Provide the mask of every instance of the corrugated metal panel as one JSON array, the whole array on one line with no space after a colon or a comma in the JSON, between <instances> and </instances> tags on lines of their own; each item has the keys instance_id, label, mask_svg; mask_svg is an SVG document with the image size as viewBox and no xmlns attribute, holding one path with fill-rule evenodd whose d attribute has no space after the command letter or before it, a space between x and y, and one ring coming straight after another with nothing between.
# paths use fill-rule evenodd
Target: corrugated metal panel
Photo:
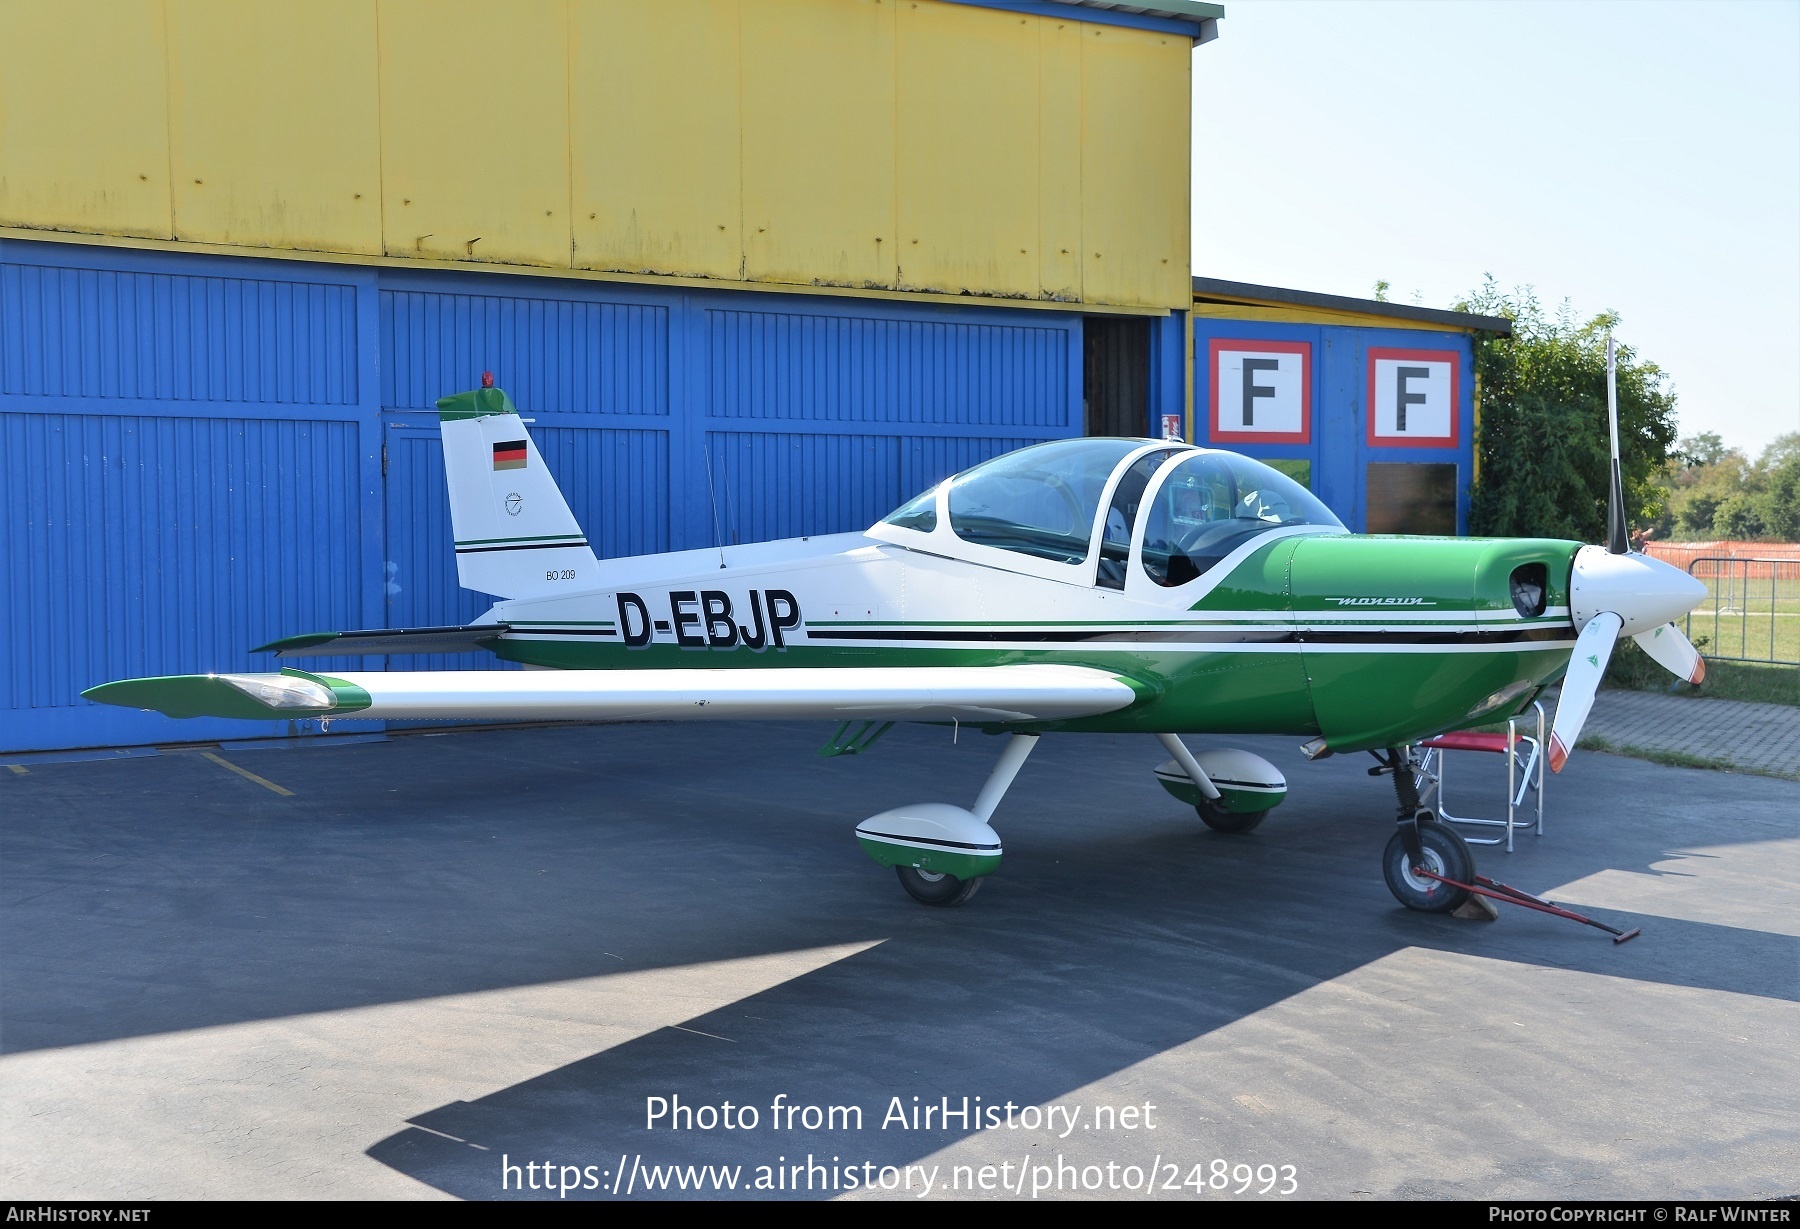
<instances>
[{"instance_id":1,"label":"corrugated metal panel","mask_svg":"<svg viewBox=\"0 0 1800 1229\"><path fill-rule=\"evenodd\" d=\"M433 422L428 428L392 427L387 432L385 600L386 627L427 627L472 623L492 606L494 598L459 588L440 436ZM491 654L479 653L393 656L387 659L387 669L500 668Z\"/></svg>"},{"instance_id":2,"label":"corrugated metal panel","mask_svg":"<svg viewBox=\"0 0 1800 1229\"><path fill-rule=\"evenodd\" d=\"M1085 49L1080 23L1044 21L1040 25L1040 75L1038 93L1039 284L1046 298L1082 299L1083 252L1082 59Z\"/></svg>"},{"instance_id":3,"label":"corrugated metal panel","mask_svg":"<svg viewBox=\"0 0 1800 1229\"><path fill-rule=\"evenodd\" d=\"M375 0L181 0L167 5L169 164L172 171L175 238L215 243L375 254L382 253L381 159Z\"/></svg>"},{"instance_id":4,"label":"corrugated metal panel","mask_svg":"<svg viewBox=\"0 0 1800 1229\"><path fill-rule=\"evenodd\" d=\"M1062 317L1045 318L1042 324L950 322L930 318L803 314L798 312L715 310L707 312L712 417L927 424L944 423L1033 428L1054 432L1067 421L1070 330Z\"/></svg>"},{"instance_id":5,"label":"corrugated metal panel","mask_svg":"<svg viewBox=\"0 0 1800 1229\"><path fill-rule=\"evenodd\" d=\"M899 441L892 436L755 433L711 433L708 437L718 488L718 511L727 544L862 529L900 503Z\"/></svg>"},{"instance_id":6,"label":"corrugated metal panel","mask_svg":"<svg viewBox=\"0 0 1800 1229\"><path fill-rule=\"evenodd\" d=\"M1039 278L1040 212L1040 22L1033 16L954 5L896 5L896 178L899 282L902 286L951 291L974 287L1034 297L1043 291Z\"/></svg>"},{"instance_id":7,"label":"corrugated metal panel","mask_svg":"<svg viewBox=\"0 0 1800 1229\"><path fill-rule=\"evenodd\" d=\"M671 549L671 498L668 433L664 431L550 427L534 426L534 438L598 557L607 558L664 552Z\"/></svg>"},{"instance_id":8,"label":"corrugated metal panel","mask_svg":"<svg viewBox=\"0 0 1800 1229\"><path fill-rule=\"evenodd\" d=\"M949 476L1002 453L1043 441L1037 438L966 437L915 437L901 441L900 457L901 471L898 488L900 497L883 515L914 495L927 489Z\"/></svg>"},{"instance_id":9,"label":"corrugated metal panel","mask_svg":"<svg viewBox=\"0 0 1800 1229\"><path fill-rule=\"evenodd\" d=\"M567 6L557 0L515 0L500 6L483 0L382 0L379 9L380 143L383 189L382 227L387 254L569 267L570 263Z\"/></svg>"},{"instance_id":10,"label":"corrugated metal panel","mask_svg":"<svg viewBox=\"0 0 1800 1229\"><path fill-rule=\"evenodd\" d=\"M740 57L737 0L661 0L657 2L570 5L570 154L573 206L573 260L577 267L697 275L736 280L743 276L741 188Z\"/></svg>"},{"instance_id":11,"label":"corrugated metal panel","mask_svg":"<svg viewBox=\"0 0 1800 1229\"><path fill-rule=\"evenodd\" d=\"M722 538L728 544L863 530L915 494L945 477L988 458L1038 440L970 437L904 437L889 435L799 435L770 432L714 432L707 439L714 470Z\"/></svg>"},{"instance_id":12,"label":"corrugated metal panel","mask_svg":"<svg viewBox=\"0 0 1800 1229\"><path fill-rule=\"evenodd\" d=\"M0 392L46 397L121 398L158 401L346 405L357 401L357 350L355 288L346 285L0 263Z\"/></svg>"},{"instance_id":13,"label":"corrugated metal panel","mask_svg":"<svg viewBox=\"0 0 1800 1229\"><path fill-rule=\"evenodd\" d=\"M1171 158L1168 151L1190 149L1190 41L1181 35L1091 25L1083 32L1082 113L1082 290L1084 301L1107 303L1145 303L1184 310L1192 300L1189 276L1192 186L1186 158Z\"/></svg>"},{"instance_id":14,"label":"corrugated metal panel","mask_svg":"<svg viewBox=\"0 0 1800 1229\"><path fill-rule=\"evenodd\" d=\"M659 305L597 301L607 290L598 287L590 300L396 290L381 292L382 406L393 409L429 410L444 394L475 386L483 371L493 371L525 413L668 414L669 309Z\"/></svg>"},{"instance_id":15,"label":"corrugated metal panel","mask_svg":"<svg viewBox=\"0 0 1800 1229\"><path fill-rule=\"evenodd\" d=\"M188 0L9 0L0 6L0 224L306 250L383 254L395 258L894 289L905 287L1185 309L1188 303L1190 38L1178 28L1128 28L1081 9L848 0L598 2L447 0Z\"/></svg>"},{"instance_id":16,"label":"corrugated metal panel","mask_svg":"<svg viewBox=\"0 0 1800 1229\"><path fill-rule=\"evenodd\" d=\"M271 658L250 655L249 648L285 631L349 626L360 620L358 451L356 423L10 412L0 415L0 514L9 531L0 537L0 601L10 633L0 647L0 697L7 710L3 746L14 748L217 737L217 728L264 729L260 723L177 723L155 715L96 709L79 698L80 690L111 678L271 666Z\"/></svg>"},{"instance_id":17,"label":"corrugated metal panel","mask_svg":"<svg viewBox=\"0 0 1800 1229\"><path fill-rule=\"evenodd\" d=\"M742 168L743 276L750 280L854 286L895 286L899 255L895 227L895 7L875 0L787 0L783 3L740 5L740 92Z\"/></svg>"},{"instance_id":18,"label":"corrugated metal panel","mask_svg":"<svg viewBox=\"0 0 1800 1229\"><path fill-rule=\"evenodd\" d=\"M0 5L0 150L4 150L5 174L0 176L0 224L167 239L172 237L163 5L157 0L12 0Z\"/></svg>"}]
</instances>

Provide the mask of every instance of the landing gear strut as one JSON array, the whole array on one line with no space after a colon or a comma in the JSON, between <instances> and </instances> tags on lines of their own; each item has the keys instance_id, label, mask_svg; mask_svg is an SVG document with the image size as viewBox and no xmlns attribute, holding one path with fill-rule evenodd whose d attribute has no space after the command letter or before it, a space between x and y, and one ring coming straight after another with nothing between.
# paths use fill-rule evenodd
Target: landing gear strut
<instances>
[{"instance_id":1,"label":"landing gear strut","mask_svg":"<svg viewBox=\"0 0 1800 1229\"><path fill-rule=\"evenodd\" d=\"M1039 739L1036 733L1016 733L1011 735L971 810L942 803L914 804L874 815L857 826L857 838L866 853L880 865L893 867L904 890L917 902L940 908L965 904L978 890L983 879L999 867L1002 851L1000 839L988 822Z\"/></svg>"},{"instance_id":2,"label":"landing gear strut","mask_svg":"<svg viewBox=\"0 0 1800 1229\"><path fill-rule=\"evenodd\" d=\"M1397 799L1397 829L1382 855L1384 877L1395 898L1408 908L1428 912L1451 912L1463 904L1471 894L1461 885L1475 882L1476 870L1473 856L1464 838L1439 821L1435 811L1422 805L1417 785L1420 761L1410 746L1389 748L1385 754L1371 752L1379 766L1369 770L1370 775L1392 775Z\"/></svg>"}]
</instances>

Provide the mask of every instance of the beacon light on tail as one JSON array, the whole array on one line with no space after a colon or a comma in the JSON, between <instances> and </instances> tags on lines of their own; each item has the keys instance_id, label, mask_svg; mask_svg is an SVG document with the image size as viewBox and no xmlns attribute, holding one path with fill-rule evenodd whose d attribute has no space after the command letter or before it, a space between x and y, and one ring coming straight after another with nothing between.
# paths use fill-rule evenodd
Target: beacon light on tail
<instances>
[{"instance_id":1,"label":"beacon light on tail","mask_svg":"<svg viewBox=\"0 0 1800 1229\"><path fill-rule=\"evenodd\" d=\"M456 566L463 586L498 596L484 616L463 627L300 632L264 646L284 659L483 650L538 670L228 673L106 682L83 693L93 700L187 716L477 720L833 720L826 754L869 753L890 722L911 721L1007 736L994 768L973 803L929 801L888 809L857 826L858 844L923 904L960 905L1001 865L999 823L1018 823L1029 841L1031 815L1002 802L1041 734L1094 732L1154 736L1167 756L1154 778L1216 831L1246 834L1287 796L1284 776L1261 757L1215 745L1192 752L1182 735L1283 734L1302 739L1309 758L1367 749L1395 779L1397 829L1382 862L1391 891L1409 908L1455 909L1476 879L1465 843L1418 802L1413 746L1422 738L1507 718L1562 678L1558 763L1573 744L1616 636L1632 633L1656 659L1688 678L1704 667L1672 623L1701 597L1691 581L1640 556L1544 539L1459 540L1353 536L1309 491L1267 466L1239 455L1169 441L1087 438L1033 445L947 478L864 532L599 561L507 394L489 385L439 401ZM1144 793L1120 793L1120 809L1158 806L1146 780Z\"/></svg>"}]
</instances>

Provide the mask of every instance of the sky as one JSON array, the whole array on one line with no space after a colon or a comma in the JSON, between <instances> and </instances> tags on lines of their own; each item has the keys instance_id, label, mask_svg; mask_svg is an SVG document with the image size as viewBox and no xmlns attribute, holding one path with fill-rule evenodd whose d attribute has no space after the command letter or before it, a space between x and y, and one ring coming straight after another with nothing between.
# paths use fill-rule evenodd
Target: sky
<instances>
[{"instance_id":1,"label":"sky","mask_svg":"<svg viewBox=\"0 0 1800 1229\"><path fill-rule=\"evenodd\" d=\"M1448 308L1492 274L1503 288L1530 287L1551 310L1567 300L1581 319L1611 309L1622 315L1619 336L1666 372L1677 399L1681 435L1712 431L1753 457L1779 434L1800 431L1800 0L1719 0L1706 4L1632 0L1226 0L1219 39L1194 49L1193 272L1202 276L1368 298L1383 278L1394 301Z\"/></svg>"}]
</instances>

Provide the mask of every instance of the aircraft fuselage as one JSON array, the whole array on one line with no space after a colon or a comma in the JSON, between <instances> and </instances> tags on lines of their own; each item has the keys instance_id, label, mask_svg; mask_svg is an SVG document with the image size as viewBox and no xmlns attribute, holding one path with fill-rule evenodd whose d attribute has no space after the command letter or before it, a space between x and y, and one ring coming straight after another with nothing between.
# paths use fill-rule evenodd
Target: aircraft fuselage
<instances>
[{"instance_id":1,"label":"aircraft fuselage","mask_svg":"<svg viewBox=\"0 0 1800 1229\"><path fill-rule=\"evenodd\" d=\"M1570 569L1578 543L1535 539L1406 539L1350 535L1305 527L1267 532L1186 585L1160 588L1135 569L1118 589L1071 582L928 553L863 533L602 561L600 590L500 602L484 619L511 627L492 647L504 659L559 669L960 666L1042 663L1089 666L1130 677L1150 694L1126 711L1038 725L1032 729L1268 733L1324 737L1333 751L1381 747L1505 717L1562 674L1576 635L1567 600ZM1542 610L1520 611L1509 583L1518 569L1536 564L1545 570Z\"/></svg>"}]
</instances>

